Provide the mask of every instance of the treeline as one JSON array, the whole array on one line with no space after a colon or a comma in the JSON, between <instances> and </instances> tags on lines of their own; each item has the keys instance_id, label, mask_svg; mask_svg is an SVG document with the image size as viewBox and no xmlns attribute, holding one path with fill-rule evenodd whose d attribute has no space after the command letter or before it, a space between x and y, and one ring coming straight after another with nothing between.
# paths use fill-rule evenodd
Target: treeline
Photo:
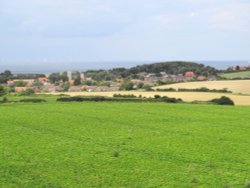
<instances>
[{"instance_id":1,"label":"treeline","mask_svg":"<svg viewBox=\"0 0 250 188\"><path fill-rule=\"evenodd\" d=\"M134 96L128 97L127 95L125 96L121 95L118 97L104 97L100 96L90 97L77 96L73 97L62 97L57 99L58 102L162 102L173 103L177 103L184 102L180 99L172 98L166 97L168 96L160 97L157 96L153 98L138 97Z\"/></svg>"},{"instance_id":2,"label":"treeline","mask_svg":"<svg viewBox=\"0 0 250 188\"><path fill-rule=\"evenodd\" d=\"M216 76L219 71L214 68L209 66L205 66L204 64L200 64L193 62L173 61L175 62L166 62L150 64L139 65L135 67L129 68L116 68L108 70L91 70L84 73L89 77L91 77L95 80L108 80L106 81L112 80L118 77L120 77L126 79L142 79L145 74L150 73L160 74L160 72L165 72L168 74L183 74L186 72L190 71L194 72L197 76L201 75L208 76L212 76L210 75Z\"/></svg>"},{"instance_id":3,"label":"treeline","mask_svg":"<svg viewBox=\"0 0 250 188\"><path fill-rule=\"evenodd\" d=\"M36 79L40 77L45 77L45 75L43 74L32 74L28 73L30 74L18 74L14 75L12 79L21 79L19 80L25 79L23 80L28 79Z\"/></svg>"},{"instance_id":4,"label":"treeline","mask_svg":"<svg viewBox=\"0 0 250 188\"><path fill-rule=\"evenodd\" d=\"M140 96L138 97L134 96L134 95L129 98L128 95L121 95L118 97L109 97L97 96L91 97L93 96L87 97L80 96L70 97L61 97L57 99L57 102L157 102L176 103L184 103L184 101L182 99L178 98L172 98L165 96L155 95L154 98L148 98ZM212 100L205 102L208 104L227 105L234 105L234 101L229 98L230 97L223 96L220 98L212 99Z\"/></svg>"},{"instance_id":5,"label":"treeline","mask_svg":"<svg viewBox=\"0 0 250 188\"><path fill-rule=\"evenodd\" d=\"M18 79L22 80L23 78L23 80L28 79L37 79L39 77L43 77L46 75L42 74L15 74L15 75L9 70L5 70L4 72L0 73L0 84L4 84L9 80Z\"/></svg>"},{"instance_id":6,"label":"treeline","mask_svg":"<svg viewBox=\"0 0 250 188\"><path fill-rule=\"evenodd\" d=\"M154 98L150 98L142 97L141 95L138 97L134 95L117 95L113 97L93 96L85 96L65 97L61 97L56 100L58 102L156 102L177 103L188 103L181 100L183 99L172 98L165 96L155 95ZM201 104L199 103L206 104L229 105L234 105L234 101L229 98L225 96L220 97L222 98L211 99L213 100L203 102L199 101L195 101L189 103L191 104ZM42 98L30 98L22 99L18 101L9 101L7 97L8 96L4 96L0 102L1 103L18 103L16 102L25 103L43 103L48 102L48 101Z\"/></svg>"},{"instance_id":7,"label":"treeline","mask_svg":"<svg viewBox=\"0 0 250 188\"><path fill-rule=\"evenodd\" d=\"M155 90L165 92L172 92L170 91L175 92L208 92L223 93L232 93L232 91L230 91L227 89L226 88L222 89L210 89L205 87L201 87L201 88L190 89L186 88L177 88L179 89L171 88L159 89L159 88Z\"/></svg>"}]
</instances>

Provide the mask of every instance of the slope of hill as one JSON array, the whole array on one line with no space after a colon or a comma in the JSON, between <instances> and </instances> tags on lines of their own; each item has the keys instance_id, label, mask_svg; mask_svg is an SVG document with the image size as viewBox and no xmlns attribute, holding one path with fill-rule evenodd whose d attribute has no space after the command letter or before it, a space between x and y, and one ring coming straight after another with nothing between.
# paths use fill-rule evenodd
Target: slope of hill
<instances>
[{"instance_id":1,"label":"slope of hill","mask_svg":"<svg viewBox=\"0 0 250 188\"><path fill-rule=\"evenodd\" d=\"M194 89L204 87L211 89L222 89L226 88L234 93L237 93L250 94L250 80L234 80L230 81L215 81L197 82L190 82L174 84L169 85L165 85L153 88L156 89L173 88L177 89L181 88L190 89Z\"/></svg>"},{"instance_id":2,"label":"slope of hill","mask_svg":"<svg viewBox=\"0 0 250 188\"><path fill-rule=\"evenodd\" d=\"M242 72L227 73L219 75L224 78L230 79L239 78L250 78L250 71L240 71Z\"/></svg>"}]
</instances>

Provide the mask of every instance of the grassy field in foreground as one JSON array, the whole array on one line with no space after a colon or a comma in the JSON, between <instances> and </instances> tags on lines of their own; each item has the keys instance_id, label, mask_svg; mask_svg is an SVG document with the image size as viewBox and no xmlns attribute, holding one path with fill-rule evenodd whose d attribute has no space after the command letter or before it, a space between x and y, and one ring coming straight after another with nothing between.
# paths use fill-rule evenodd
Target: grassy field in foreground
<instances>
[{"instance_id":1,"label":"grassy field in foreground","mask_svg":"<svg viewBox=\"0 0 250 188\"><path fill-rule=\"evenodd\" d=\"M230 79L234 78L249 77L250 77L250 71L243 71L239 72L231 73L222 74L219 76Z\"/></svg>"},{"instance_id":2,"label":"grassy field in foreground","mask_svg":"<svg viewBox=\"0 0 250 188\"><path fill-rule=\"evenodd\" d=\"M208 105L167 104L162 103L46 103L42 104L6 104L0 105L0 183L0 187L143 187L243 187L250 178L250 152L249 148L250 142L249 136L250 130L250 107L228 107Z\"/></svg>"},{"instance_id":3,"label":"grassy field in foreground","mask_svg":"<svg viewBox=\"0 0 250 188\"><path fill-rule=\"evenodd\" d=\"M172 97L176 98L180 98L187 102L198 101L207 101L211 100L215 98L220 98L221 96L225 96L229 97L234 101L236 105L246 106L250 106L250 97L249 95L243 96L245 95L237 95L225 93L221 93L201 92L150 92L130 91L119 91L117 92L67 92L63 93L72 96L80 96L78 95L85 96L106 96L111 97L115 94L119 94L126 95L132 94L137 96L141 95L145 97L153 97L156 95ZM59 93L54 93L54 95L57 95L61 93Z\"/></svg>"},{"instance_id":4,"label":"grassy field in foreground","mask_svg":"<svg viewBox=\"0 0 250 188\"><path fill-rule=\"evenodd\" d=\"M175 84L159 86L160 87L155 87L155 89L160 88L160 89L169 88L173 88L177 89L179 88L194 89L204 87L211 89L222 89L226 88L234 93L237 93L250 94L250 80L228 80L226 81L212 81L188 82Z\"/></svg>"}]
</instances>

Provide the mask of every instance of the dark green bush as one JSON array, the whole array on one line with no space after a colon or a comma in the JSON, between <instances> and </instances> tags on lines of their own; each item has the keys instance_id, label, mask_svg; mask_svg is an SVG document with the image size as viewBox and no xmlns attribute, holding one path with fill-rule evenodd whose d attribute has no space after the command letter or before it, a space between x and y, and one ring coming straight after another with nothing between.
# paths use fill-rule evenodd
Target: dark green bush
<instances>
[{"instance_id":1,"label":"dark green bush","mask_svg":"<svg viewBox=\"0 0 250 188\"><path fill-rule=\"evenodd\" d=\"M9 102L8 101L8 99L5 95L5 98L4 96L2 102L5 103Z\"/></svg>"},{"instance_id":2,"label":"dark green bush","mask_svg":"<svg viewBox=\"0 0 250 188\"><path fill-rule=\"evenodd\" d=\"M35 92L33 88L29 88L24 91L19 92L19 95L22 96L29 96L35 94Z\"/></svg>"},{"instance_id":3,"label":"dark green bush","mask_svg":"<svg viewBox=\"0 0 250 188\"><path fill-rule=\"evenodd\" d=\"M162 97L162 99L164 102L171 103L177 103L182 102L182 99L170 98L166 96Z\"/></svg>"},{"instance_id":4,"label":"dark green bush","mask_svg":"<svg viewBox=\"0 0 250 188\"><path fill-rule=\"evenodd\" d=\"M113 152L112 156L115 157L119 157L119 155L120 155L118 151L114 151L116 152Z\"/></svg>"},{"instance_id":5,"label":"dark green bush","mask_svg":"<svg viewBox=\"0 0 250 188\"><path fill-rule=\"evenodd\" d=\"M234 101L232 101L229 97L223 96L220 98L211 100L211 102L221 105L234 105Z\"/></svg>"},{"instance_id":6,"label":"dark green bush","mask_svg":"<svg viewBox=\"0 0 250 188\"><path fill-rule=\"evenodd\" d=\"M23 99L18 102L29 103L37 103L48 102L46 100L42 99Z\"/></svg>"},{"instance_id":7,"label":"dark green bush","mask_svg":"<svg viewBox=\"0 0 250 188\"><path fill-rule=\"evenodd\" d=\"M126 95L118 94L114 94L113 97L120 98L137 98L137 96L133 95L134 94Z\"/></svg>"},{"instance_id":8,"label":"dark green bush","mask_svg":"<svg viewBox=\"0 0 250 188\"><path fill-rule=\"evenodd\" d=\"M154 98L156 99L160 99L162 97L159 95L155 95Z\"/></svg>"},{"instance_id":9,"label":"dark green bush","mask_svg":"<svg viewBox=\"0 0 250 188\"><path fill-rule=\"evenodd\" d=\"M171 91L176 91L176 89L172 88L159 89L158 87L157 91L166 91L164 92Z\"/></svg>"},{"instance_id":10,"label":"dark green bush","mask_svg":"<svg viewBox=\"0 0 250 188\"><path fill-rule=\"evenodd\" d=\"M58 98L57 101L62 102L77 102L90 101L94 101L96 102L105 101L109 99L101 96L95 97L86 97L76 96L74 97L66 97Z\"/></svg>"},{"instance_id":11,"label":"dark green bush","mask_svg":"<svg viewBox=\"0 0 250 188\"><path fill-rule=\"evenodd\" d=\"M112 98L99 96L93 97L89 97L78 96L74 97L62 97L57 99L58 102L83 102L88 101L101 102L105 101L112 102L164 102L173 103L177 103L182 101L181 99L171 98L164 96L166 97L152 98L118 98L114 97Z\"/></svg>"},{"instance_id":12,"label":"dark green bush","mask_svg":"<svg viewBox=\"0 0 250 188\"><path fill-rule=\"evenodd\" d=\"M224 93L232 93L232 92L227 90L226 88L222 89L209 89L205 87L200 87L202 88L191 89L183 88L179 88L178 91L181 92L209 92Z\"/></svg>"},{"instance_id":13,"label":"dark green bush","mask_svg":"<svg viewBox=\"0 0 250 188\"><path fill-rule=\"evenodd\" d=\"M250 188L250 181L246 181L245 184L245 188Z\"/></svg>"}]
</instances>

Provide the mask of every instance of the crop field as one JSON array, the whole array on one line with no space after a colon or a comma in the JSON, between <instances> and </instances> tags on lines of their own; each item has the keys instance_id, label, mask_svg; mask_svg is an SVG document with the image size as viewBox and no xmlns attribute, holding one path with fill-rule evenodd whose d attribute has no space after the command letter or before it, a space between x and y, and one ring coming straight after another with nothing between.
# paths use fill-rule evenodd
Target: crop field
<instances>
[{"instance_id":1,"label":"crop field","mask_svg":"<svg viewBox=\"0 0 250 188\"><path fill-rule=\"evenodd\" d=\"M211 100L215 98L220 98L221 96L225 96L229 97L234 101L236 105L246 106L250 106L250 95L238 95L225 93L221 93L201 92L150 92L130 91L119 91L117 92L67 92L62 94L64 94L72 96L106 96L111 97L115 94L127 95L131 95L132 94L138 96L140 95L144 97L153 97L156 95L172 97L176 98L180 98L187 102L198 101L206 101ZM52 93L55 95L61 94L63 93Z\"/></svg>"},{"instance_id":2,"label":"crop field","mask_svg":"<svg viewBox=\"0 0 250 188\"><path fill-rule=\"evenodd\" d=\"M249 77L250 77L250 71L242 71L242 72L228 73L219 75L222 77L230 79L234 78Z\"/></svg>"},{"instance_id":3,"label":"crop field","mask_svg":"<svg viewBox=\"0 0 250 188\"><path fill-rule=\"evenodd\" d=\"M193 82L189 82L174 84L166 85L153 88L155 89L159 88L161 89L168 88L172 88L179 89L177 88L194 89L204 87L211 89L222 89L226 88L234 93L250 94L250 80L232 80L228 81L209 81Z\"/></svg>"},{"instance_id":4,"label":"crop field","mask_svg":"<svg viewBox=\"0 0 250 188\"><path fill-rule=\"evenodd\" d=\"M250 142L249 136L250 132L250 107L234 106L199 105L155 103L140 103L96 102L70 103L49 102L42 104L24 104L20 103L0 105L0 187L130 187L243 187L250 184L250 152L249 148Z\"/></svg>"}]
</instances>

